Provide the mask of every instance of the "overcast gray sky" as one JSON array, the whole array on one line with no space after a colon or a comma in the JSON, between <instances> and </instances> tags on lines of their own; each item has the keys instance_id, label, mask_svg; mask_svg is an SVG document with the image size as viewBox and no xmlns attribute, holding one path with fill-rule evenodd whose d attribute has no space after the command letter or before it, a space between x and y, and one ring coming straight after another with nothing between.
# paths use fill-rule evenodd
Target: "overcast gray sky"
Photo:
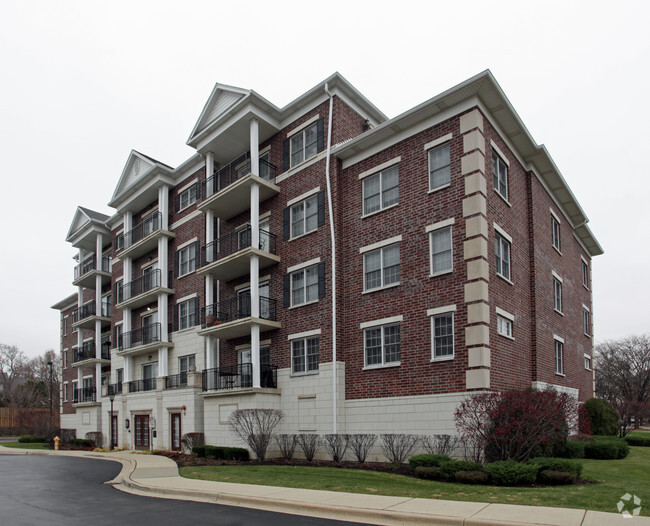
<instances>
[{"instance_id":1,"label":"overcast gray sky","mask_svg":"<svg viewBox=\"0 0 650 526\"><path fill-rule=\"evenodd\" d=\"M647 158L650 133L647 99L650 59L649 2L639 1L451 2L413 1L245 2L189 1L58 1L0 0L0 157L2 164L0 290L0 343L15 344L32 357L59 345L58 314L49 307L75 291L72 285L74 250L64 240L78 204L112 215L107 205L132 148L175 167L193 153L185 143L216 81L254 90L281 107L337 70L391 118L489 67L537 142L544 143L590 219L590 226L606 252L593 263L595 341L650 331L648 263L650 256L647 214L650 180Z\"/></svg>"}]
</instances>

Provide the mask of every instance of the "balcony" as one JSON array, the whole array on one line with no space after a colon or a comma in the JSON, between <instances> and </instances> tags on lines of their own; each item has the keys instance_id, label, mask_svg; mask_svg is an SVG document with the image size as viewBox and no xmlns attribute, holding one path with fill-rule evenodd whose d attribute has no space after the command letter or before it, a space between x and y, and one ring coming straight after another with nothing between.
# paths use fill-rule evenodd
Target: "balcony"
<instances>
[{"instance_id":1,"label":"balcony","mask_svg":"<svg viewBox=\"0 0 650 526\"><path fill-rule=\"evenodd\" d=\"M201 211L213 210L216 217L226 220L250 209L250 187L256 183L259 187L259 202L262 202L280 193L280 187L275 184L276 170L275 166L261 159L259 163L260 175L255 177L251 172L251 162L248 154L246 153L217 171L205 180L202 194L204 200L197 206Z\"/></svg>"},{"instance_id":2,"label":"balcony","mask_svg":"<svg viewBox=\"0 0 650 526\"><path fill-rule=\"evenodd\" d=\"M110 363L110 334L102 336L100 345L101 353L100 358L97 358L95 340L89 341L83 343L81 349L73 349L73 367L84 367L99 363L106 364Z\"/></svg>"},{"instance_id":3,"label":"balcony","mask_svg":"<svg viewBox=\"0 0 650 526\"><path fill-rule=\"evenodd\" d=\"M158 294L163 293L174 293L173 289L161 286L161 269L156 269L141 276L117 289L116 298L116 307L122 309L127 308L134 309L151 303L157 300ZM172 280L170 272L168 280Z\"/></svg>"},{"instance_id":4,"label":"balcony","mask_svg":"<svg viewBox=\"0 0 650 526\"><path fill-rule=\"evenodd\" d=\"M161 341L161 323L153 323L153 324L130 331L124 333L118 336L117 341L117 354L122 356L127 355L135 355L147 353L162 347L173 347L173 343Z\"/></svg>"},{"instance_id":5,"label":"balcony","mask_svg":"<svg viewBox=\"0 0 650 526\"><path fill-rule=\"evenodd\" d=\"M95 329L95 321L100 321L102 328L110 326L111 318L111 304L107 301L102 301L101 308L99 313L96 312L96 304L95 300L92 300L73 310L73 328L90 329Z\"/></svg>"},{"instance_id":6,"label":"balcony","mask_svg":"<svg viewBox=\"0 0 650 526\"><path fill-rule=\"evenodd\" d=\"M92 289L96 289L96 276L101 276L101 280L102 286L111 281L111 256L101 256L101 266L99 269L97 263L97 259L94 254L92 257L85 260L79 265L75 266L73 285Z\"/></svg>"},{"instance_id":7,"label":"balcony","mask_svg":"<svg viewBox=\"0 0 650 526\"><path fill-rule=\"evenodd\" d=\"M116 383L108 385L107 394L107 396L114 395L121 395L123 391L123 386L121 382Z\"/></svg>"},{"instance_id":8,"label":"balcony","mask_svg":"<svg viewBox=\"0 0 650 526\"><path fill-rule=\"evenodd\" d=\"M86 387L82 388L76 389L73 392L73 404L92 403L96 403L96 392L94 387Z\"/></svg>"},{"instance_id":9,"label":"balcony","mask_svg":"<svg viewBox=\"0 0 650 526\"><path fill-rule=\"evenodd\" d=\"M281 323L276 321L277 317L277 301L266 297L260 297L259 317L252 317L251 312L251 297L247 294L241 294L237 297L201 308L201 329L197 332L203 336L213 336L223 339L231 339L249 335L253 324L259 325L261 332L277 329L281 327Z\"/></svg>"},{"instance_id":10,"label":"balcony","mask_svg":"<svg viewBox=\"0 0 650 526\"><path fill-rule=\"evenodd\" d=\"M244 363L234 366L229 366L204 370L202 373L202 391L224 390L253 388L253 369L251 363ZM261 388L277 388L277 367L267 364L261 364L260 369Z\"/></svg>"},{"instance_id":11,"label":"balcony","mask_svg":"<svg viewBox=\"0 0 650 526\"><path fill-rule=\"evenodd\" d=\"M187 387L188 383L188 372L183 372L175 375L170 375L165 378L165 389L172 389L176 388Z\"/></svg>"},{"instance_id":12,"label":"balcony","mask_svg":"<svg viewBox=\"0 0 650 526\"><path fill-rule=\"evenodd\" d=\"M259 231L259 243L258 247L252 247L252 230L249 224L247 227L225 235L201 248L201 266L197 273L201 275L211 274L217 279L227 281L249 274L249 255L258 255L259 265L260 270L280 262L280 257L276 255L276 236L264 230Z\"/></svg>"},{"instance_id":13,"label":"balcony","mask_svg":"<svg viewBox=\"0 0 650 526\"><path fill-rule=\"evenodd\" d=\"M156 212L145 217L142 222L137 225L129 231L118 235L114 241L114 250L122 258L129 257L136 258L149 252L157 248L158 240L162 237L171 238L175 237L175 233L162 229L162 212Z\"/></svg>"},{"instance_id":14,"label":"balcony","mask_svg":"<svg viewBox=\"0 0 650 526\"><path fill-rule=\"evenodd\" d=\"M148 379L134 380L129 382L129 393L151 391L156 390L157 386L157 378L150 378Z\"/></svg>"}]
</instances>

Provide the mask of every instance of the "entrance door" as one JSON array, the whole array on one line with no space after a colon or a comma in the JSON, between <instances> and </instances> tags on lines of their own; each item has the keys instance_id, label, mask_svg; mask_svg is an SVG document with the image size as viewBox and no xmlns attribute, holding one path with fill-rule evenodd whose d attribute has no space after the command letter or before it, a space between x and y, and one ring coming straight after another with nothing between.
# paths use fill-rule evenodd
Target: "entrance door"
<instances>
[{"instance_id":1,"label":"entrance door","mask_svg":"<svg viewBox=\"0 0 650 526\"><path fill-rule=\"evenodd\" d=\"M239 351L238 361L239 363L241 373L240 380L241 384L240 387L252 387L252 362L251 349L250 348L246 349L243 349Z\"/></svg>"},{"instance_id":2,"label":"entrance door","mask_svg":"<svg viewBox=\"0 0 650 526\"><path fill-rule=\"evenodd\" d=\"M135 449L149 449L150 445L149 415L134 415L135 431Z\"/></svg>"},{"instance_id":3,"label":"entrance door","mask_svg":"<svg viewBox=\"0 0 650 526\"><path fill-rule=\"evenodd\" d=\"M111 427L112 439L113 447L118 447L118 416L116 415L112 415L111 420Z\"/></svg>"},{"instance_id":4,"label":"entrance door","mask_svg":"<svg viewBox=\"0 0 650 526\"><path fill-rule=\"evenodd\" d=\"M269 286L269 282L259 284L260 308L260 318L265 319L270 319L270 304L269 297L270 291Z\"/></svg>"},{"instance_id":5,"label":"entrance door","mask_svg":"<svg viewBox=\"0 0 650 526\"><path fill-rule=\"evenodd\" d=\"M171 413L171 449L174 451L181 451L181 413Z\"/></svg>"},{"instance_id":6,"label":"entrance door","mask_svg":"<svg viewBox=\"0 0 650 526\"><path fill-rule=\"evenodd\" d=\"M259 249L270 253L270 222L269 218L265 218L259 222Z\"/></svg>"},{"instance_id":7,"label":"entrance door","mask_svg":"<svg viewBox=\"0 0 650 526\"><path fill-rule=\"evenodd\" d=\"M153 313L142 317L142 344L148 344L159 340L157 320L159 313L155 312Z\"/></svg>"},{"instance_id":8,"label":"entrance door","mask_svg":"<svg viewBox=\"0 0 650 526\"><path fill-rule=\"evenodd\" d=\"M143 390L145 391L156 390L156 379L158 375L158 362L151 363L142 365Z\"/></svg>"}]
</instances>

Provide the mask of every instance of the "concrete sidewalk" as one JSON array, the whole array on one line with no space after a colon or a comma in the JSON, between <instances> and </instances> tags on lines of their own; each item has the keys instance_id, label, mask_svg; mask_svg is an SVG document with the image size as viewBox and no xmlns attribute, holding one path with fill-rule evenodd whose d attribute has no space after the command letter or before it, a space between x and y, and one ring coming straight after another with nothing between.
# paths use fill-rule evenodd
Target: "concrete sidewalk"
<instances>
[{"instance_id":1,"label":"concrete sidewalk","mask_svg":"<svg viewBox=\"0 0 650 526\"><path fill-rule=\"evenodd\" d=\"M122 463L123 469L115 479L107 482L120 490L139 495L206 502L286 513L380 525L421 525L508 526L594 526L598 525L617 526L650 525L650 517L627 518L619 514L572 509L467 502L357 494L337 492L193 480L180 477L175 462L163 456L133 453L128 451L105 453L78 451L48 451L5 448L0 445L0 454L43 454L112 460Z\"/></svg>"}]
</instances>

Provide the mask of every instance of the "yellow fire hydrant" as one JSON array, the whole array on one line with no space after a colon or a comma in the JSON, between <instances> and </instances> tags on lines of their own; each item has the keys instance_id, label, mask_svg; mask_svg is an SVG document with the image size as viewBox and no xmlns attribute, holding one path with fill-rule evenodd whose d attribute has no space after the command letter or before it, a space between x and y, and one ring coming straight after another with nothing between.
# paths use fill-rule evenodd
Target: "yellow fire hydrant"
<instances>
[{"instance_id":1,"label":"yellow fire hydrant","mask_svg":"<svg viewBox=\"0 0 650 526\"><path fill-rule=\"evenodd\" d=\"M53 438L54 442L54 448L57 452L59 450L59 446L61 439L57 436Z\"/></svg>"}]
</instances>

